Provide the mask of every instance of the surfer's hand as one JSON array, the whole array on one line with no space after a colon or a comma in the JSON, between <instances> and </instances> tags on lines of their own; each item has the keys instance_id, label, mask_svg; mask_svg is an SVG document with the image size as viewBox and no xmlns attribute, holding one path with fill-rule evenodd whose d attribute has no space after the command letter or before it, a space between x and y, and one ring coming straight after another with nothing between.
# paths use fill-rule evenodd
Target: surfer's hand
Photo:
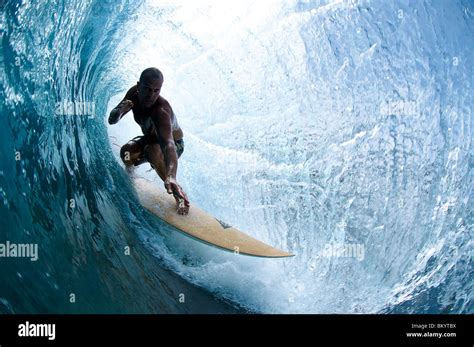
<instances>
[{"instance_id":1,"label":"surfer's hand","mask_svg":"<svg viewBox=\"0 0 474 347\"><path fill-rule=\"evenodd\" d=\"M168 177L165 183L165 188L169 194L173 194L176 200L177 204L177 210L178 214L183 215L188 214L190 205L188 197L184 191L174 178Z\"/></svg>"},{"instance_id":2,"label":"surfer's hand","mask_svg":"<svg viewBox=\"0 0 474 347\"><path fill-rule=\"evenodd\" d=\"M127 99L125 99L117 106L119 114L123 114L126 113L132 109L134 105L132 101Z\"/></svg>"}]
</instances>

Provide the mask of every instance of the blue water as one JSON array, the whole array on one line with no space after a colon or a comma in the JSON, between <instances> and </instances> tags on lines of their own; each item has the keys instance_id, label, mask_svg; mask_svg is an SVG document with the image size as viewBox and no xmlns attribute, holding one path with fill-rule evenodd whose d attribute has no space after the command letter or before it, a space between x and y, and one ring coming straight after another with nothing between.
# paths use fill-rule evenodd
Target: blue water
<instances>
[{"instance_id":1,"label":"blue water","mask_svg":"<svg viewBox=\"0 0 474 347\"><path fill-rule=\"evenodd\" d=\"M0 312L30 313L65 312L144 312L385 313L473 313L473 152L472 145L473 113L474 7L471 1L238 1L56 1L8 1L1 5L1 79L0 242L37 243L39 259L1 258ZM225 253L180 237L166 225L142 210L117 157L118 146L140 133L129 116L113 127L106 125L106 115L135 82L144 67L160 67L166 79L161 94L171 102L185 133L186 149L179 163L178 178L194 204L259 239L297 255L290 259L258 259ZM139 173L160 183L145 164Z\"/></svg>"}]
</instances>

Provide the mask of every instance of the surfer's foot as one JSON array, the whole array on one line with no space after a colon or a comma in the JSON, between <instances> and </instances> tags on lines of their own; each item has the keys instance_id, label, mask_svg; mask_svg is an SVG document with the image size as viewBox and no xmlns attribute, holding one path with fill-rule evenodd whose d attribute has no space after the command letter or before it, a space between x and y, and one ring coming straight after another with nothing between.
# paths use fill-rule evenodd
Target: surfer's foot
<instances>
[{"instance_id":1,"label":"surfer's foot","mask_svg":"<svg viewBox=\"0 0 474 347\"><path fill-rule=\"evenodd\" d=\"M174 195L176 201L177 213L181 215L187 215L189 212L189 206L186 204L184 199L176 195Z\"/></svg>"}]
</instances>

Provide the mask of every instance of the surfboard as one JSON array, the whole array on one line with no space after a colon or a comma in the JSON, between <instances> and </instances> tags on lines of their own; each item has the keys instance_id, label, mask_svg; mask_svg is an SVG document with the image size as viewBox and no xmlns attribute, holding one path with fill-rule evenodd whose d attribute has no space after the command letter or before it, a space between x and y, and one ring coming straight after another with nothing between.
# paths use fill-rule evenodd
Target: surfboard
<instances>
[{"instance_id":1,"label":"surfboard","mask_svg":"<svg viewBox=\"0 0 474 347\"><path fill-rule=\"evenodd\" d=\"M260 257L277 258L295 256L293 254L280 250L262 242L214 217L201 209L191 202L190 210L188 215L179 215L176 211L176 203L174 197L166 192L165 189L160 187L146 179L139 177L131 177L141 204L151 213L186 235L206 244L228 251L244 255Z\"/></svg>"}]
</instances>

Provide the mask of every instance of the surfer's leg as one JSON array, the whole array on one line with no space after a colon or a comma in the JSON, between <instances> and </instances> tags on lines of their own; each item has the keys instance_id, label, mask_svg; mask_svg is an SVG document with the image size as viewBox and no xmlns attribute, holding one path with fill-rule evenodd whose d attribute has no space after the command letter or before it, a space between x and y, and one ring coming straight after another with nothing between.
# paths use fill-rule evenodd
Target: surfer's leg
<instances>
[{"instance_id":1,"label":"surfer's leg","mask_svg":"<svg viewBox=\"0 0 474 347\"><path fill-rule=\"evenodd\" d=\"M143 153L143 148L142 137L136 137L121 147L120 156L127 168L131 168L134 165L139 165L144 156Z\"/></svg>"},{"instance_id":2,"label":"surfer's leg","mask_svg":"<svg viewBox=\"0 0 474 347\"><path fill-rule=\"evenodd\" d=\"M161 148L159 144L155 143L152 143L145 145L143 149L144 157L151 165L155 170L160 177L164 182L166 179L166 167L163 153ZM175 140L175 144L178 160L184 151L184 143L183 139L178 139L180 140Z\"/></svg>"},{"instance_id":3,"label":"surfer's leg","mask_svg":"<svg viewBox=\"0 0 474 347\"><path fill-rule=\"evenodd\" d=\"M144 155L146 159L164 182L166 179L166 168L165 164L164 157L159 144L149 144L144 147Z\"/></svg>"}]
</instances>

